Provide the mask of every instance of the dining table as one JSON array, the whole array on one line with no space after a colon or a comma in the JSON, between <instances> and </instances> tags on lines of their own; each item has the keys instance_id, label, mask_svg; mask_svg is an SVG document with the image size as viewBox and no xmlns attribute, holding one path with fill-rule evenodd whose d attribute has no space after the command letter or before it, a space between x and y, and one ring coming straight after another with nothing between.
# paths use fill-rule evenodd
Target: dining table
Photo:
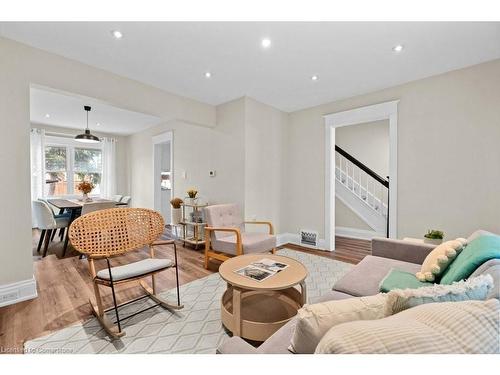
<instances>
[{"instance_id":1,"label":"dining table","mask_svg":"<svg viewBox=\"0 0 500 375\"><path fill-rule=\"evenodd\" d=\"M76 199L67 199L55 198L53 199L46 199L49 203L60 210L58 214L63 214L66 210L70 214L69 218L68 229L65 234L64 246L63 251L63 258L66 253L69 240L69 227L73 221L81 215L81 212L83 205L88 202ZM100 198L94 198L88 203L101 202L113 202L112 200ZM115 202L118 206L124 206L128 204L121 202Z\"/></svg>"}]
</instances>

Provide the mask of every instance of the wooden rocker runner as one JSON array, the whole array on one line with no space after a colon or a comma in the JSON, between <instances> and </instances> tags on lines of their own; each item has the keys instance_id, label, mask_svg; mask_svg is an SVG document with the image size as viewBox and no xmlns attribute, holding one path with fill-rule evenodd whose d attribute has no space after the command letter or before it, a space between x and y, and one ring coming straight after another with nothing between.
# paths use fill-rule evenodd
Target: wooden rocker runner
<instances>
[{"instance_id":1,"label":"wooden rocker runner","mask_svg":"<svg viewBox=\"0 0 500 375\"><path fill-rule=\"evenodd\" d=\"M74 248L87 257L90 273L93 280L96 304L90 301L93 312L107 333L115 339L126 334L121 327L121 322L140 313L158 306L175 310L183 308L180 302L179 286L176 245L173 240L156 241L162 234L164 230L164 221L161 215L153 210L138 208L115 208L92 212L77 219L71 224L69 231L69 237ZM158 296L155 284L155 274L170 268L175 268L177 295L177 303L171 303ZM147 294L143 296L117 305L114 286L133 281L138 281ZM123 265L111 267L110 259L144 247L149 245L151 258ZM118 308L148 297L157 303L125 317L120 317ZM174 260L155 258L154 246L172 244L174 249ZM100 285L110 287L112 292L113 306L104 310L99 288ZM94 264L95 259L105 259L108 267L96 272ZM105 313L112 310L116 313L116 321L112 322ZM152 287L148 286L142 279L151 276L152 281Z\"/></svg>"}]
</instances>

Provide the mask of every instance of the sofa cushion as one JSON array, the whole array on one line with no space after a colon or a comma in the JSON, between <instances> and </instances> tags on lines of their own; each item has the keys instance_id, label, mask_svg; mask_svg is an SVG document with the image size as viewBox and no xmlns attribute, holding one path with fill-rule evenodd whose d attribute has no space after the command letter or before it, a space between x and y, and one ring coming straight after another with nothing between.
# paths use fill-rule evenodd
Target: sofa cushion
<instances>
[{"instance_id":1,"label":"sofa cushion","mask_svg":"<svg viewBox=\"0 0 500 375\"><path fill-rule=\"evenodd\" d=\"M416 277L414 273L409 272L396 269L391 269L384 279L381 281L379 291L386 293L394 289L415 289L435 285L432 283L419 281Z\"/></svg>"},{"instance_id":2,"label":"sofa cushion","mask_svg":"<svg viewBox=\"0 0 500 375\"><path fill-rule=\"evenodd\" d=\"M440 281L441 284L448 284L468 278L477 268L485 262L491 259L500 259L500 236L489 234L485 235L482 235L472 240L456 258L452 264L448 268L443 275Z\"/></svg>"},{"instance_id":3,"label":"sofa cushion","mask_svg":"<svg viewBox=\"0 0 500 375\"><path fill-rule=\"evenodd\" d=\"M276 247L276 236L263 233L257 233L243 232L241 235L243 250L243 254L260 253L269 251ZM212 241L212 247L214 250L236 255L236 235L232 235L226 236Z\"/></svg>"},{"instance_id":4,"label":"sofa cushion","mask_svg":"<svg viewBox=\"0 0 500 375\"><path fill-rule=\"evenodd\" d=\"M463 238L457 238L456 240L446 241L438 246L429 253L422 264L421 270L415 274L417 279L423 282L427 281L432 282L441 276L456 257L463 249L467 245L467 240Z\"/></svg>"},{"instance_id":5,"label":"sofa cushion","mask_svg":"<svg viewBox=\"0 0 500 375\"><path fill-rule=\"evenodd\" d=\"M476 276L488 274L492 276L493 280L493 287L488 294L487 298L495 298L500 299L500 259L492 259L482 264L480 267L478 267L471 276L471 278Z\"/></svg>"},{"instance_id":6,"label":"sofa cushion","mask_svg":"<svg viewBox=\"0 0 500 375\"><path fill-rule=\"evenodd\" d=\"M386 315L392 315L402 311L419 305L438 302L453 302L471 300L485 300L493 286L493 279L491 275L486 274L479 276L451 284L453 285L436 284L431 286L414 289L397 289L390 291L387 295L387 301L386 305L387 309Z\"/></svg>"},{"instance_id":7,"label":"sofa cushion","mask_svg":"<svg viewBox=\"0 0 500 375\"><path fill-rule=\"evenodd\" d=\"M381 282L389 272L393 268L413 273L415 273L420 270L420 265L387 258L372 256L366 256L363 260L339 280L334 284L333 290L349 294L355 296L369 296L379 293L379 286Z\"/></svg>"},{"instance_id":8,"label":"sofa cushion","mask_svg":"<svg viewBox=\"0 0 500 375\"><path fill-rule=\"evenodd\" d=\"M333 353L357 353L364 354L373 353L380 354L391 353L395 354L468 353L499 353L500 302L494 298L486 301L447 302L422 305L382 319L377 320L352 322L338 325L330 329L320 342L315 352L320 354Z\"/></svg>"},{"instance_id":9,"label":"sofa cushion","mask_svg":"<svg viewBox=\"0 0 500 375\"><path fill-rule=\"evenodd\" d=\"M484 230L479 229L479 230L474 231L467 239L467 241L468 243L477 238L484 235L495 235L494 233Z\"/></svg>"},{"instance_id":10,"label":"sofa cushion","mask_svg":"<svg viewBox=\"0 0 500 375\"><path fill-rule=\"evenodd\" d=\"M319 296L315 298L313 298L311 302L314 303L328 302L328 301L345 299L354 297L352 295L340 292L333 290L331 290L326 293Z\"/></svg>"},{"instance_id":11,"label":"sofa cushion","mask_svg":"<svg viewBox=\"0 0 500 375\"><path fill-rule=\"evenodd\" d=\"M327 331L333 326L351 321L379 319L385 317L385 310L386 297L383 293L374 296L351 298L347 299L330 301L322 303L306 305L300 309L297 314L297 321L290 345L290 350L296 353L307 354L312 354L320 341Z\"/></svg>"}]
</instances>

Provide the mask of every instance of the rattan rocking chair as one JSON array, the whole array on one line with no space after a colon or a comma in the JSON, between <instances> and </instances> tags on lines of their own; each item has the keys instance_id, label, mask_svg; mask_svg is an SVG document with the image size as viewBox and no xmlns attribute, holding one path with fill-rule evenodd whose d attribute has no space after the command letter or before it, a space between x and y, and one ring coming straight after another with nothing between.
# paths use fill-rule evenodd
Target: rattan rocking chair
<instances>
[{"instance_id":1,"label":"rattan rocking chair","mask_svg":"<svg viewBox=\"0 0 500 375\"><path fill-rule=\"evenodd\" d=\"M152 210L140 208L115 208L92 212L73 221L69 229L69 237L74 248L87 257L90 273L93 280L96 304L89 300L93 312L105 330L111 337L116 338L126 335L121 326L122 321L157 306L175 310L183 308L180 302L176 244L173 240L156 241L164 231L164 220L160 214ZM155 275L169 268L175 268L177 293L177 304L170 303L158 296L155 284ZM138 281L147 294L143 296L117 305L115 292L115 285L132 281ZM115 267L111 267L110 258L143 248L149 245L151 258ZM147 297L151 298L155 304L125 317L120 318L118 308ZM175 263L168 259L155 258L154 246L173 244ZM99 288L100 284L111 288L113 300L113 306L104 310ZM108 267L96 272L94 264L95 259L105 259ZM116 313L116 321L112 323L105 313L112 310ZM152 278L152 289L141 279L149 276Z\"/></svg>"}]
</instances>

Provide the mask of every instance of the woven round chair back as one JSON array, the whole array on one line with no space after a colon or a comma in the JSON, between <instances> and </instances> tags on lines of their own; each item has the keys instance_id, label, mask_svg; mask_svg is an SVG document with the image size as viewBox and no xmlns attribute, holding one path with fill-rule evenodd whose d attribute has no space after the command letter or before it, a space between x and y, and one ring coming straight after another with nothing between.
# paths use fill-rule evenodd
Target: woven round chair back
<instances>
[{"instance_id":1,"label":"woven round chair back","mask_svg":"<svg viewBox=\"0 0 500 375\"><path fill-rule=\"evenodd\" d=\"M92 212L82 216L73 221L69 229L69 238L73 247L78 251L85 254L89 257L96 258L108 257L125 253L134 250L139 249L154 242L164 231L164 218L157 212L149 209L139 208L114 208Z\"/></svg>"}]
</instances>

